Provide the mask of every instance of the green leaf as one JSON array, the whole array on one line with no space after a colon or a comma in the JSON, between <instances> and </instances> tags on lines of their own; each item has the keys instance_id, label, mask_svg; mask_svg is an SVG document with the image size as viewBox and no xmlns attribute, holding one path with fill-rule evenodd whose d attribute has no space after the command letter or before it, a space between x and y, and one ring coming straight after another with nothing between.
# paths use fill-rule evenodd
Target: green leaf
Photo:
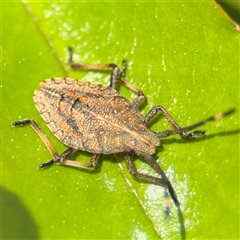
<instances>
[{"instance_id":1,"label":"green leaf","mask_svg":"<svg viewBox=\"0 0 240 240\"><path fill-rule=\"evenodd\" d=\"M1 83L2 97L2 215L2 239L31 239L130 238L135 239L184 238L185 234L188 238L219 239L239 239L239 76L239 35L217 5L211 2L79 2L6 2L2 2L2 79ZM144 115L156 104L164 106L181 126L186 126L233 107L237 108L236 113L221 121L208 124L201 129L208 131L208 136L191 141L183 141L177 136L162 140L162 145L157 152L156 157L174 186L181 204L183 222L171 200L171 213L168 219L165 214L166 199L162 188L133 178L127 171L122 154L101 157L101 164L93 171L82 170L59 166L40 171L36 166L52 158L44 144L30 127L11 128L11 122L21 119L30 118L35 119L59 153L67 149L51 133L35 108L32 98L34 90L39 88L39 83L48 78L69 76L107 85L109 80L110 71L92 72L71 71L67 63L68 54L66 50L69 45L75 49L74 60L80 63L107 63L114 62L121 66L121 60L125 58L128 62L127 80L145 93L147 101L140 107ZM161 131L171 128L166 120L156 117L151 126L154 131ZM136 158L135 164L141 173L155 174L146 163ZM75 157L77 161L88 162L91 154L81 152ZM120 93L133 100L136 94L131 93L124 87L120 87Z\"/></svg>"}]
</instances>

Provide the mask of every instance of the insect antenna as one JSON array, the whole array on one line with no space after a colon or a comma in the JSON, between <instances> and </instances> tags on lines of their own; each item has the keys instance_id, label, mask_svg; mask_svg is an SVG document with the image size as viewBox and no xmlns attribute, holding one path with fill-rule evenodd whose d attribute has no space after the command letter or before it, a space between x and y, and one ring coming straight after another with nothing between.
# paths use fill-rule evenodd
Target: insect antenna
<instances>
[{"instance_id":1,"label":"insect antenna","mask_svg":"<svg viewBox=\"0 0 240 240\"><path fill-rule=\"evenodd\" d=\"M217 114L206 119L192 125L182 128L182 130L187 131L188 131L198 128L200 126L204 125L209 122L213 121L217 121L223 119L223 118L228 116L234 112L236 110L234 109L230 109L230 110Z\"/></svg>"}]
</instances>

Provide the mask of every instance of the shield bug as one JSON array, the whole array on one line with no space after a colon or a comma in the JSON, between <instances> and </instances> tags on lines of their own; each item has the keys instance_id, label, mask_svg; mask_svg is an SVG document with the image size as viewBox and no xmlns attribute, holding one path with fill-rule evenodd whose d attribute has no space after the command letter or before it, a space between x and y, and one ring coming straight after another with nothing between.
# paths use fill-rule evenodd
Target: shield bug
<instances>
[{"instance_id":1,"label":"shield bug","mask_svg":"<svg viewBox=\"0 0 240 240\"><path fill-rule=\"evenodd\" d=\"M125 80L126 62L123 61L121 72L116 64L81 65L73 63L73 53L71 48L69 48L69 64L73 69L92 70L112 69L109 86L103 86L101 85L69 78L56 78L48 79L40 83L40 89L35 91L33 98L37 109L49 128L56 137L68 147L66 151L59 155L54 148L35 121L29 119L13 122L12 126L20 126L29 124L36 132L45 144L54 159L47 162L40 164L38 168L43 168L54 164L71 166L81 168L93 168L99 160L100 155L106 155L124 152L125 156L125 160L129 173L138 178L143 179L161 186L168 190L175 204L179 207L179 202L175 192L167 176L153 157L157 147L161 145L160 139L173 135L179 135L184 139L189 139L205 135L205 131L199 129L189 133L188 132L201 126L208 122L218 120L223 118L234 112L234 109L222 113L208 118L197 123L183 128L178 125L163 106L154 106L144 117L137 108L144 98L143 92L136 88ZM171 126L173 130L166 130L162 132L154 132L148 127L150 120L160 111ZM145 160L159 175L159 177L152 176L138 172L134 165L132 158L134 154ZM93 154L89 163L83 163L69 160L69 157L78 150L89 152ZM133 102L126 99L116 90L119 82L138 95Z\"/></svg>"}]
</instances>

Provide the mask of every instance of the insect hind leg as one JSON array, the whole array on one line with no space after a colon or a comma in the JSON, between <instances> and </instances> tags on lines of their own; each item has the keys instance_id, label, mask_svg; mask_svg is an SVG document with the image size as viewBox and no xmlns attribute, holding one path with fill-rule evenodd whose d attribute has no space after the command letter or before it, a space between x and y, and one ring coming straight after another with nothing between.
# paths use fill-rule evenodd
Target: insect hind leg
<instances>
[{"instance_id":1,"label":"insect hind leg","mask_svg":"<svg viewBox=\"0 0 240 240\"><path fill-rule=\"evenodd\" d=\"M100 155L98 154L94 154L91 159L89 163L83 163L70 160L66 159L69 157L73 154L78 150L71 148L69 148L60 155L57 153L53 146L44 134L38 125L34 120L28 119L24 119L26 120L16 121L11 124L15 127L18 126L30 125L32 127L42 140L48 149L51 154L53 158L53 159L44 163L40 164L38 168L40 169L48 167L54 164L60 165L64 165L69 166L81 168L90 168L94 167L97 163L99 159Z\"/></svg>"},{"instance_id":2,"label":"insect hind leg","mask_svg":"<svg viewBox=\"0 0 240 240\"><path fill-rule=\"evenodd\" d=\"M63 155L63 154L59 157L61 157L60 161L55 164L60 165L62 165L74 167L78 168L87 169L94 168L97 164L99 160L100 156L100 154L93 154L91 158L89 163L76 162L76 161L66 159Z\"/></svg>"},{"instance_id":3,"label":"insect hind leg","mask_svg":"<svg viewBox=\"0 0 240 240\"><path fill-rule=\"evenodd\" d=\"M103 64L78 64L74 63L73 58L73 50L70 46L68 49L69 56L68 63L72 69L79 70L97 70L112 69L112 73L111 74L109 87L111 87L115 89L117 88L120 72L119 68L115 63Z\"/></svg>"},{"instance_id":4,"label":"insect hind leg","mask_svg":"<svg viewBox=\"0 0 240 240\"><path fill-rule=\"evenodd\" d=\"M67 159L72 155L78 151L78 150L71 148L69 148L60 155L56 155L54 159L47 162L43 163L39 165L39 169L41 169L49 166L55 163L57 165L62 165L74 167L79 168L87 169L95 167L98 162L100 155L98 154L93 154L91 158L89 163L76 162L76 161L71 160Z\"/></svg>"},{"instance_id":5,"label":"insect hind leg","mask_svg":"<svg viewBox=\"0 0 240 240\"><path fill-rule=\"evenodd\" d=\"M39 126L36 122L35 120L30 119L26 119L24 120L12 122L12 126L14 127L19 126L30 125L42 140L45 145L46 146L53 157L55 159L58 154L57 153L55 149L48 139L42 131Z\"/></svg>"},{"instance_id":6,"label":"insect hind leg","mask_svg":"<svg viewBox=\"0 0 240 240\"><path fill-rule=\"evenodd\" d=\"M58 164L64 159L66 159L75 153L78 150L76 150L72 148L69 148L60 155L57 154L53 157L55 158L39 165L38 168L41 169L48 167L55 163Z\"/></svg>"},{"instance_id":7,"label":"insect hind leg","mask_svg":"<svg viewBox=\"0 0 240 240\"><path fill-rule=\"evenodd\" d=\"M115 63L103 64L78 64L74 63L73 58L73 50L70 46L68 49L69 56L68 63L72 69L79 70L97 70L112 69L112 73L111 74L109 87L111 87L115 89L117 89L118 83L119 82L130 90L138 95L134 101L135 106L136 105L140 104L143 100L144 99L144 95L142 91L138 89L134 86L129 83L125 80L126 70L126 66L127 64L125 60L122 61L122 68L121 72L119 68Z\"/></svg>"}]
</instances>

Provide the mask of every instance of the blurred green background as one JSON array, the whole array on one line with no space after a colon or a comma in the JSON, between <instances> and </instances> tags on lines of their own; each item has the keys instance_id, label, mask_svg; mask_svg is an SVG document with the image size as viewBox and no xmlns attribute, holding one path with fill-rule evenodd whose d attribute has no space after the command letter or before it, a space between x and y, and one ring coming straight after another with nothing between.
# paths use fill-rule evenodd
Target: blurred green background
<instances>
[{"instance_id":1,"label":"blurred green background","mask_svg":"<svg viewBox=\"0 0 240 240\"><path fill-rule=\"evenodd\" d=\"M2 99L2 167L1 171L2 183L2 239L78 239L82 238L135 239L179 238L200 239L239 239L239 233L239 34L220 8L213 2L70 2L52 2L2 2L2 79L1 83ZM155 156L172 182L180 201L184 222L179 217L176 209L171 202L171 216L166 219L164 206L165 202L163 189L135 179L127 173L122 154L101 157L102 161L94 171L79 170L67 167L55 166L45 170L37 170L37 165L52 158L43 143L30 127L11 128L11 121L27 118L34 118L60 154L67 148L51 134L35 108L32 97L34 91L45 78L69 76L98 83L108 84L110 71L102 72L73 72L67 64L67 46L72 46L75 51L74 60L80 63L106 63L113 62L120 65L122 59L128 60L127 80L145 93L147 99L141 107L143 115L156 104L164 105L181 126L191 124L217 113L235 107L238 112L222 121L211 123L201 128L207 131L209 136L191 141L184 141L176 136L162 140L162 145ZM152 123L152 129L159 131L171 128L160 115ZM142 173L155 174L143 161L136 158L136 166ZM129 99L134 99L135 95L122 86L119 91ZM87 153L80 153L77 157L77 161L88 162L91 155Z\"/></svg>"}]
</instances>

